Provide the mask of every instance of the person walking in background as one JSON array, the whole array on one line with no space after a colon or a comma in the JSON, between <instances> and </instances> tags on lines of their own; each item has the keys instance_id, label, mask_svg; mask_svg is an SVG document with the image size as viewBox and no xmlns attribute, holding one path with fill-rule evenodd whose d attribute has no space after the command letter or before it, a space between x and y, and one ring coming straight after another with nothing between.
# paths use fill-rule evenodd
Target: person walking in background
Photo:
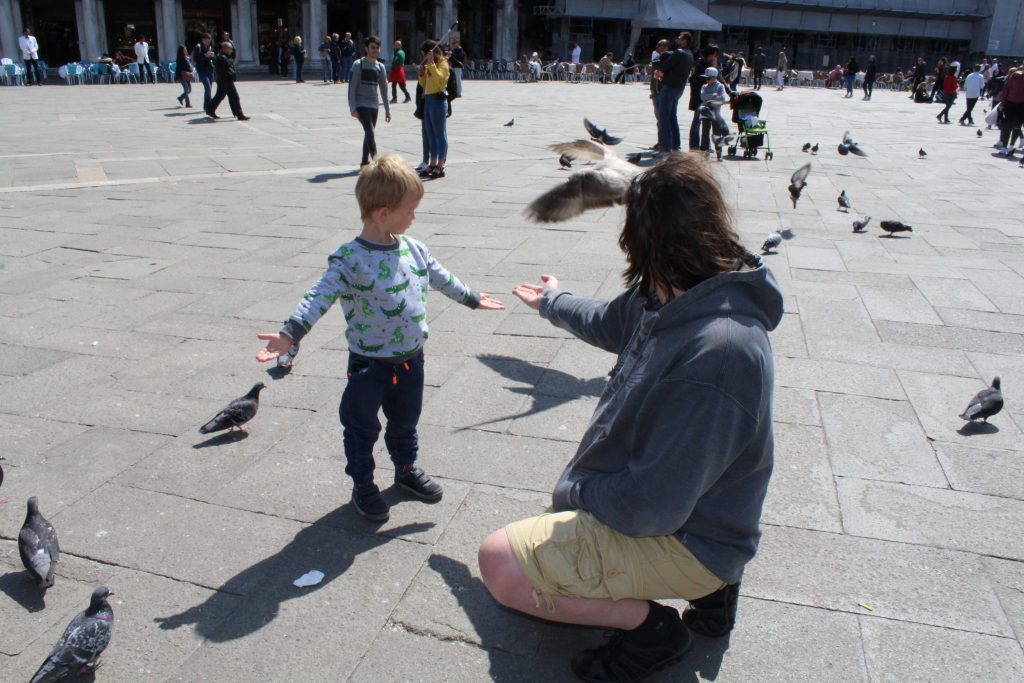
<instances>
[{"instance_id":1,"label":"person walking in background","mask_svg":"<svg viewBox=\"0 0 1024 683\"><path fill-rule=\"evenodd\" d=\"M26 73L26 85L30 86L33 82L33 75L36 84L41 86L43 83L42 69L39 63L38 42L31 32L31 28L26 26L18 41L24 64Z\"/></svg>"},{"instance_id":2,"label":"person walking in background","mask_svg":"<svg viewBox=\"0 0 1024 683\"><path fill-rule=\"evenodd\" d=\"M780 50L777 62L776 80L778 92L784 90L785 74L788 67L788 58L784 50Z\"/></svg>"},{"instance_id":3,"label":"person walking in background","mask_svg":"<svg viewBox=\"0 0 1024 683\"><path fill-rule=\"evenodd\" d=\"M614 83L622 84L626 84L626 77L636 71L636 65L634 60L632 54L626 54L621 65L621 69L614 79Z\"/></svg>"},{"instance_id":4,"label":"person walking in background","mask_svg":"<svg viewBox=\"0 0 1024 683\"><path fill-rule=\"evenodd\" d=\"M386 80L392 84L392 92L391 103L397 103L397 92L400 87L405 97L402 103L407 103L412 99L407 89L405 72L406 54L402 47L401 41L397 40L394 43L394 52L391 64L391 68Z\"/></svg>"},{"instance_id":5,"label":"person walking in background","mask_svg":"<svg viewBox=\"0 0 1024 683\"><path fill-rule=\"evenodd\" d=\"M859 66L853 56L851 56L846 65L843 73L845 86L847 91L846 98L853 98L853 88L856 76L859 70Z\"/></svg>"},{"instance_id":6,"label":"person walking in background","mask_svg":"<svg viewBox=\"0 0 1024 683\"><path fill-rule=\"evenodd\" d=\"M458 40L452 40L449 61L454 79L454 87L455 93L448 93L452 99L462 97L462 79L463 71L467 57L464 49Z\"/></svg>"},{"instance_id":7,"label":"person walking in background","mask_svg":"<svg viewBox=\"0 0 1024 683\"><path fill-rule=\"evenodd\" d=\"M945 77L949 69L947 58L944 57L939 59L933 72L935 76L935 80L932 86L931 95L933 102L938 98L941 102L941 97L943 92Z\"/></svg>"},{"instance_id":8,"label":"person walking in background","mask_svg":"<svg viewBox=\"0 0 1024 683\"><path fill-rule=\"evenodd\" d=\"M948 114L951 107L955 100L959 88L959 84L952 69L947 66L941 87L941 95L944 108L937 117L939 122L949 124L950 120Z\"/></svg>"},{"instance_id":9,"label":"person walking in background","mask_svg":"<svg viewBox=\"0 0 1024 683\"><path fill-rule=\"evenodd\" d=\"M333 82L336 84L341 82L341 43L339 33L333 33L331 37L330 56L331 61Z\"/></svg>"},{"instance_id":10,"label":"person walking in background","mask_svg":"<svg viewBox=\"0 0 1024 683\"><path fill-rule=\"evenodd\" d=\"M318 48L318 52L320 57L322 69L322 83L328 83L332 81L332 76L330 56L330 47L331 39L329 35L325 35L323 41Z\"/></svg>"},{"instance_id":11,"label":"person walking in background","mask_svg":"<svg viewBox=\"0 0 1024 683\"><path fill-rule=\"evenodd\" d=\"M718 47L714 45L705 45L701 51L701 56L694 67L690 80L690 95L688 109L693 112L689 133L689 150L697 150L700 146L700 122L701 90L706 81L706 72L709 67L715 67L717 76L718 53Z\"/></svg>"},{"instance_id":12,"label":"person walking in background","mask_svg":"<svg viewBox=\"0 0 1024 683\"><path fill-rule=\"evenodd\" d=\"M192 61L194 65L196 74L204 88L204 111L208 111L212 97L212 86L215 75L214 59L215 54L211 46L212 38L211 33L203 33L200 41L194 47L192 53Z\"/></svg>"},{"instance_id":13,"label":"person walking in background","mask_svg":"<svg viewBox=\"0 0 1024 683\"><path fill-rule=\"evenodd\" d=\"M914 99L918 90L919 85L925 81L925 60L919 56L913 70L913 82L911 88L911 92L910 99Z\"/></svg>"},{"instance_id":14,"label":"person walking in background","mask_svg":"<svg viewBox=\"0 0 1024 683\"><path fill-rule=\"evenodd\" d=\"M367 166L377 155L374 130L377 122L379 105L378 94L385 107L386 122L390 123L391 117L387 95L387 73L383 64L378 61L381 47L379 38L371 35L364 40L366 56L354 63L348 86L348 101L351 115L359 120L364 130L361 167Z\"/></svg>"},{"instance_id":15,"label":"person walking in background","mask_svg":"<svg viewBox=\"0 0 1024 683\"><path fill-rule=\"evenodd\" d=\"M598 68L601 74L600 79L601 83L609 84L612 82L613 64L614 56L612 52L606 52L601 58L598 63ZM539 74L534 74L535 79L539 80Z\"/></svg>"},{"instance_id":16,"label":"person walking in background","mask_svg":"<svg viewBox=\"0 0 1024 683\"><path fill-rule=\"evenodd\" d=\"M571 53L570 60L573 65L579 65L581 58L581 46L577 43L573 43ZM578 74L578 68L577 71Z\"/></svg>"},{"instance_id":17,"label":"person walking in background","mask_svg":"<svg viewBox=\"0 0 1024 683\"><path fill-rule=\"evenodd\" d=\"M139 83L144 84L149 80L156 85L156 80L149 67L149 45L144 35L140 35L138 40L134 45L134 50L136 57L136 62L139 72Z\"/></svg>"},{"instance_id":18,"label":"person walking in background","mask_svg":"<svg viewBox=\"0 0 1024 683\"><path fill-rule=\"evenodd\" d=\"M753 71L754 85L754 91L761 90L766 69L767 61L762 47L756 47L756 53L752 58L751 62Z\"/></svg>"},{"instance_id":19,"label":"person walking in background","mask_svg":"<svg viewBox=\"0 0 1024 683\"><path fill-rule=\"evenodd\" d=\"M248 121L250 117L244 115L240 103L240 99L235 85L236 75L234 62L232 58L233 52L233 46L230 42L226 41L221 44L221 50L215 61L217 91L205 113L211 118L216 119L220 118L215 111L226 96L233 115L240 121Z\"/></svg>"},{"instance_id":20,"label":"person walking in background","mask_svg":"<svg viewBox=\"0 0 1024 683\"><path fill-rule=\"evenodd\" d=\"M303 69L307 53L303 46L302 40L301 36L295 36L291 48L292 57L295 64L295 83L305 83L303 76Z\"/></svg>"},{"instance_id":21,"label":"person walking in background","mask_svg":"<svg viewBox=\"0 0 1024 683\"><path fill-rule=\"evenodd\" d=\"M866 70L862 88L865 94L863 100L870 100L873 93L873 86L877 76L877 70L876 57L871 54ZM900 81L893 80L898 83Z\"/></svg>"},{"instance_id":22,"label":"person walking in background","mask_svg":"<svg viewBox=\"0 0 1024 683\"><path fill-rule=\"evenodd\" d=\"M739 51L732 61L732 65L729 83L729 89L734 93L736 93L738 84L742 77L743 68L746 68L746 62L743 51Z\"/></svg>"},{"instance_id":23,"label":"person walking in background","mask_svg":"<svg viewBox=\"0 0 1024 683\"><path fill-rule=\"evenodd\" d=\"M176 75L177 81L182 85L182 94L177 97L179 104L183 104L186 108L191 108L190 95L192 87L191 83L195 78L193 67L188 58L188 53L186 48L183 44L178 46L176 58Z\"/></svg>"},{"instance_id":24,"label":"person walking in background","mask_svg":"<svg viewBox=\"0 0 1024 683\"><path fill-rule=\"evenodd\" d=\"M974 125L972 112L978 100L981 96L982 89L985 84L985 79L982 73L982 65L975 65L971 73L966 76L964 82L964 86L966 102L966 107L965 111L958 121L962 125Z\"/></svg>"},{"instance_id":25,"label":"person walking in background","mask_svg":"<svg viewBox=\"0 0 1024 683\"><path fill-rule=\"evenodd\" d=\"M1005 82L1000 90L1000 108L1002 112L1002 118L1000 142L1000 154L1012 155L1021 134L1021 127L1024 122L1024 72L1019 68L1010 68L1007 74Z\"/></svg>"},{"instance_id":26,"label":"person walking in background","mask_svg":"<svg viewBox=\"0 0 1024 683\"><path fill-rule=\"evenodd\" d=\"M347 82L350 78L350 73L356 54L356 49L350 33L346 32L343 40L341 40L339 45L340 51L340 74L343 82Z\"/></svg>"},{"instance_id":27,"label":"person walking in background","mask_svg":"<svg viewBox=\"0 0 1024 683\"><path fill-rule=\"evenodd\" d=\"M661 88L661 71L655 67L661 56L669 47L669 41L665 39L660 39L656 45L651 57L651 66L650 97L653 106L656 123L656 131L659 117L659 96Z\"/></svg>"},{"instance_id":28,"label":"person walking in background","mask_svg":"<svg viewBox=\"0 0 1024 683\"><path fill-rule=\"evenodd\" d=\"M437 178L445 178L445 167L448 148L448 142L446 130L447 104L446 88L450 74L450 67L439 44L432 40L426 40L421 47L421 63L418 68L419 82L424 88L424 129L427 135L430 158L428 168L419 174L424 177Z\"/></svg>"},{"instance_id":29,"label":"person walking in background","mask_svg":"<svg viewBox=\"0 0 1024 683\"><path fill-rule=\"evenodd\" d=\"M677 108L693 67L693 56L690 50L692 38L690 32L681 32L676 39L676 50L663 52L656 66L661 73L661 87L658 97L658 151L664 153L680 150L681 142Z\"/></svg>"}]
</instances>

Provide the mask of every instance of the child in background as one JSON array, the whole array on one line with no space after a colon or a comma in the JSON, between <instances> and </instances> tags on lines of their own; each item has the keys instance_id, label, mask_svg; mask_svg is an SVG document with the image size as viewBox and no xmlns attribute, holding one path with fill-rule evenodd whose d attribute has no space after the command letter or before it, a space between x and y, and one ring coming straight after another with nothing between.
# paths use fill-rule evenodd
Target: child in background
<instances>
[{"instance_id":1,"label":"child in background","mask_svg":"<svg viewBox=\"0 0 1024 683\"><path fill-rule=\"evenodd\" d=\"M390 154L373 162L362 171L355 187L363 224L360 236L338 248L328 259L328 269L302 299L280 332L257 335L268 344L256 355L259 362L274 360L298 343L335 301L340 301L347 322L346 337L349 349L348 380L340 405L347 474L354 480L352 503L361 516L378 523L389 519L389 509L374 481L373 448L381 429L377 414L382 407L386 418L385 441L395 467L395 484L421 499L434 501L442 498L442 488L416 464L418 453L417 425L422 406L424 369L423 347L427 338L426 307L428 286L471 309L504 310L504 304L485 293L476 294L434 260L423 243L405 236L425 189L415 171L401 158Z\"/></svg>"},{"instance_id":2,"label":"child in background","mask_svg":"<svg viewBox=\"0 0 1024 683\"><path fill-rule=\"evenodd\" d=\"M700 150L710 152L710 141L712 129L716 138L716 156L721 160L721 145L719 139L728 134L728 124L721 115L721 106L729 101L724 85L718 79L718 70L714 67L708 67L705 72L706 83L702 87L700 92L701 102L701 123Z\"/></svg>"}]
</instances>

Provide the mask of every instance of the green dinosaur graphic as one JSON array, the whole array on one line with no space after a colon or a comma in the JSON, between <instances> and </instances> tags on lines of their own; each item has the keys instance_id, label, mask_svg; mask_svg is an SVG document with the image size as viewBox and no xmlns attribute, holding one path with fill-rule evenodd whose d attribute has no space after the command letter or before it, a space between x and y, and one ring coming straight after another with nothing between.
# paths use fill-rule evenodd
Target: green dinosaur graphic
<instances>
[{"instance_id":1,"label":"green dinosaur graphic","mask_svg":"<svg viewBox=\"0 0 1024 683\"><path fill-rule=\"evenodd\" d=\"M361 306L362 312L365 317L375 317L375 314L371 307L369 300L365 298L361 298Z\"/></svg>"},{"instance_id":2,"label":"green dinosaur graphic","mask_svg":"<svg viewBox=\"0 0 1024 683\"><path fill-rule=\"evenodd\" d=\"M347 322L352 321L351 320L354 316L356 313L356 311L353 307L352 309L346 312L344 316L346 321Z\"/></svg>"},{"instance_id":3,"label":"green dinosaur graphic","mask_svg":"<svg viewBox=\"0 0 1024 683\"><path fill-rule=\"evenodd\" d=\"M354 283L350 282L344 275L338 275L341 282L347 286L358 291L366 292L368 291L372 291L374 287L374 283L371 282L369 285L361 285Z\"/></svg>"},{"instance_id":4,"label":"green dinosaur graphic","mask_svg":"<svg viewBox=\"0 0 1024 683\"><path fill-rule=\"evenodd\" d=\"M412 316L411 316L410 320L415 323L419 323L426 319L426 312Z\"/></svg>"},{"instance_id":5,"label":"green dinosaur graphic","mask_svg":"<svg viewBox=\"0 0 1024 683\"><path fill-rule=\"evenodd\" d=\"M411 280L407 279L403 282L395 285L386 289L385 291L392 294L397 294L409 287Z\"/></svg>"},{"instance_id":6,"label":"green dinosaur graphic","mask_svg":"<svg viewBox=\"0 0 1024 683\"><path fill-rule=\"evenodd\" d=\"M396 328L393 334L388 343L395 344L402 344L404 341L404 335L401 328Z\"/></svg>"},{"instance_id":7,"label":"green dinosaur graphic","mask_svg":"<svg viewBox=\"0 0 1024 683\"><path fill-rule=\"evenodd\" d=\"M364 323L354 323L353 326L357 331L362 332L366 332L371 329L371 325Z\"/></svg>"},{"instance_id":8,"label":"green dinosaur graphic","mask_svg":"<svg viewBox=\"0 0 1024 683\"><path fill-rule=\"evenodd\" d=\"M411 268L411 272L418 277L424 277L428 275L429 269L421 269Z\"/></svg>"},{"instance_id":9,"label":"green dinosaur graphic","mask_svg":"<svg viewBox=\"0 0 1024 683\"><path fill-rule=\"evenodd\" d=\"M409 248L405 247L397 250L396 255L400 258L410 256L411 252Z\"/></svg>"},{"instance_id":10,"label":"green dinosaur graphic","mask_svg":"<svg viewBox=\"0 0 1024 683\"><path fill-rule=\"evenodd\" d=\"M386 260L381 260L379 263L377 278L380 280L386 280L390 278L392 273L391 269Z\"/></svg>"},{"instance_id":11,"label":"green dinosaur graphic","mask_svg":"<svg viewBox=\"0 0 1024 683\"><path fill-rule=\"evenodd\" d=\"M381 311L386 317L391 318L399 316L404 310L406 306L406 301L403 299L396 308L391 309L387 309L381 308Z\"/></svg>"},{"instance_id":12,"label":"green dinosaur graphic","mask_svg":"<svg viewBox=\"0 0 1024 683\"><path fill-rule=\"evenodd\" d=\"M383 348L384 344L376 345L367 345L361 340L357 340L357 345L361 351L368 352L377 352Z\"/></svg>"}]
</instances>

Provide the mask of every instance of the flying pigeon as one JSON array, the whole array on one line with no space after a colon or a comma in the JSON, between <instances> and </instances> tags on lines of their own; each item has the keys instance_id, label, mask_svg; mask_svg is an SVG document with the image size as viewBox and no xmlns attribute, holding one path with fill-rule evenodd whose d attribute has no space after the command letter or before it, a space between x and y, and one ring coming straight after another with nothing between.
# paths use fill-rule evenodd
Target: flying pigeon
<instances>
[{"instance_id":1,"label":"flying pigeon","mask_svg":"<svg viewBox=\"0 0 1024 683\"><path fill-rule=\"evenodd\" d=\"M769 254L782 243L783 239L782 235L777 232L772 232L766 239L761 248L763 254Z\"/></svg>"},{"instance_id":2,"label":"flying pigeon","mask_svg":"<svg viewBox=\"0 0 1024 683\"><path fill-rule=\"evenodd\" d=\"M638 168L629 164L603 145L594 141L581 139L573 142L551 145L550 149L564 155L573 160L583 158L598 160L593 167L573 174L566 181L542 194L527 206L525 214L533 220L540 222L558 222L570 219L594 208L607 207L623 203L630 181L639 172Z\"/></svg>"},{"instance_id":3,"label":"flying pigeon","mask_svg":"<svg viewBox=\"0 0 1024 683\"><path fill-rule=\"evenodd\" d=\"M514 126L514 120L515 122L514 116L510 121L505 124L504 123L504 127L510 127Z\"/></svg>"},{"instance_id":4,"label":"flying pigeon","mask_svg":"<svg viewBox=\"0 0 1024 683\"><path fill-rule=\"evenodd\" d=\"M852 137L848 130L844 134L842 143L838 146L838 150L841 155L845 155L852 153L857 156L865 157L868 156L867 154Z\"/></svg>"},{"instance_id":5,"label":"flying pigeon","mask_svg":"<svg viewBox=\"0 0 1024 683\"><path fill-rule=\"evenodd\" d=\"M583 122L585 128L591 139L610 146L619 144L624 139L621 137L616 137L608 134L607 129L601 129L588 119L584 118Z\"/></svg>"},{"instance_id":6,"label":"flying pigeon","mask_svg":"<svg viewBox=\"0 0 1024 683\"><path fill-rule=\"evenodd\" d=\"M38 586L44 590L54 585L54 572L61 552L54 528L39 512L37 497L33 496L27 500L27 515L18 537L19 553L24 566L32 576Z\"/></svg>"},{"instance_id":7,"label":"flying pigeon","mask_svg":"<svg viewBox=\"0 0 1024 683\"><path fill-rule=\"evenodd\" d=\"M243 425L255 416L258 408L260 391L266 386L261 382L257 382L246 395L230 402L226 407L207 423L200 428L199 433L204 434L229 429L233 431L237 427L244 432Z\"/></svg>"},{"instance_id":8,"label":"flying pigeon","mask_svg":"<svg viewBox=\"0 0 1024 683\"><path fill-rule=\"evenodd\" d=\"M898 221L893 221L887 220L880 223L882 229L889 233L888 237L892 237L893 234L899 232L913 231L911 226Z\"/></svg>"},{"instance_id":9,"label":"flying pigeon","mask_svg":"<svg viewBox=\"0 0 1024 683\"><path fill-rule=\"evenodd\" d=\"M979 392L973 397L964 411L959 417L969 422L979 419L987 422L988 418L997 414L1002 410L1004 403L1002 395L1000 379L997 375L993 380L990 387Z\"/></svg>"},{"instance_id":10,"label":"flying pigeon","mask_svg":"<svg viewBox=\"0 0 1024 683\"><path fill-rule=\"evenodd\" d=\"M863 219L854 221L853 224L853 232L863 232L871 220L871 216L865 216Z\"/></svg>"},{"instance_id":11,"label":"flying pigeon","mask_svg":"<svg viewBox=\"0 0 1024 683\"><path fill-rule=\"evenodd\" d=\"M571 158L564 154L559 157L559 163L561 167L567 169L572 167L572 162Z\"/></svg>"},{"instance_id":12,"label":"flying pigeon","mask_svg":"<svg viewBox=\"0 0 1024 683\"><path fill-rule=\"evenodd\" d=\"M926 151L922 148L919 148L918 154L920 159L921 158L925 158L927 155Z\"/></svg>"},{"instance_id":13,"label":"flying pigeon","mask_svg":"<svg viewBox=\"0 0 1024 683\"><path fill-rule=\"evenodd\" d=\"M810 150L812 155L816 155L818 153L819 149L819 144L815 143Z\"/></svg>"},{"instance_id":14,"label":"flying pigeon","mask_svg":"<svg viewBox=\"0 0 1024 683\"><path fill-rule=\"evenodd\" d=\"M978 138L979 138L983 137L983 133L982 130L978 129L976 134Z\"/></svg>"},{"instance_id":15,"label":"flying pigeon","mask_svg":"<svg viewBox=\"0 0 1024 683\"><path fill-rule=\"evenodd\" d=\"M100 663L99 658L111 641L114 618L113 610L107 599L112 593L104 586L95 589L91 597L89 607L72 619L48 656L32 678L30 683L44 683L87 676L93 673Z\"/></svg>"},{"instance_id":16,"label":"flying pigeon","mask_svg":"<svg viewBox=\"0 0 1024 683\"><path fill-rule=\"evenodd\" d=\"M806 184L806 180L811 168L811 164L805 164L792 174L790 183L788 189L795 209L802 191Z\"/></svg>"},{"instance_id":17,"label":"flying pigeon","mask_svg":"<svg viewBox=\"0 0 1024 683\"><path fill-rule=\"evenodd\" d=\"M811 144L810 142L806 142L802 147L802 152L808 152L811 148Z\"/></svg>"},{"instance_id":18,"label":"flying pigeon","mask_svg":"<svg viewBox=\"0 0 1024 683\"><path fill-rule=\"evenodd\" d=\"M840 208L836 210L842 210L847 212L851 207L851 203L849 199L844 190L842 190L837 200L839 207Z\"/></svg>"}]
</instances>

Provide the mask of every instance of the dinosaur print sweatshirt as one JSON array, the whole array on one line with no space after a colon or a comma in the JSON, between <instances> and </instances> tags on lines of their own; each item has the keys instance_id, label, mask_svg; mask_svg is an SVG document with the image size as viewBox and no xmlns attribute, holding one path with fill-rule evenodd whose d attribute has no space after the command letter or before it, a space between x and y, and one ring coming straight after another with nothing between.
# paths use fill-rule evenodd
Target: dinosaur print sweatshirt
<instances>
[{"instance_id":1,"label":"dinosaur print sweatshirt","mask_svg":"<svg viewBox=\"0 0 1024 683\"><path fill-rule=\"evenodd\" d=\"M432 257L424 243L401 235L396 243L389 245L378 244L359 237L341 246L328 257L328 268L317 283L305 294L293 314L280 331L297 343L336 301L340 301L347 324L346 339L351 352L378 359L399 362L418 354L427 338L426 306L428 287L432 287L453 300L474 309L479 306L480 298Z\"/></svg>"}]
</instances>

